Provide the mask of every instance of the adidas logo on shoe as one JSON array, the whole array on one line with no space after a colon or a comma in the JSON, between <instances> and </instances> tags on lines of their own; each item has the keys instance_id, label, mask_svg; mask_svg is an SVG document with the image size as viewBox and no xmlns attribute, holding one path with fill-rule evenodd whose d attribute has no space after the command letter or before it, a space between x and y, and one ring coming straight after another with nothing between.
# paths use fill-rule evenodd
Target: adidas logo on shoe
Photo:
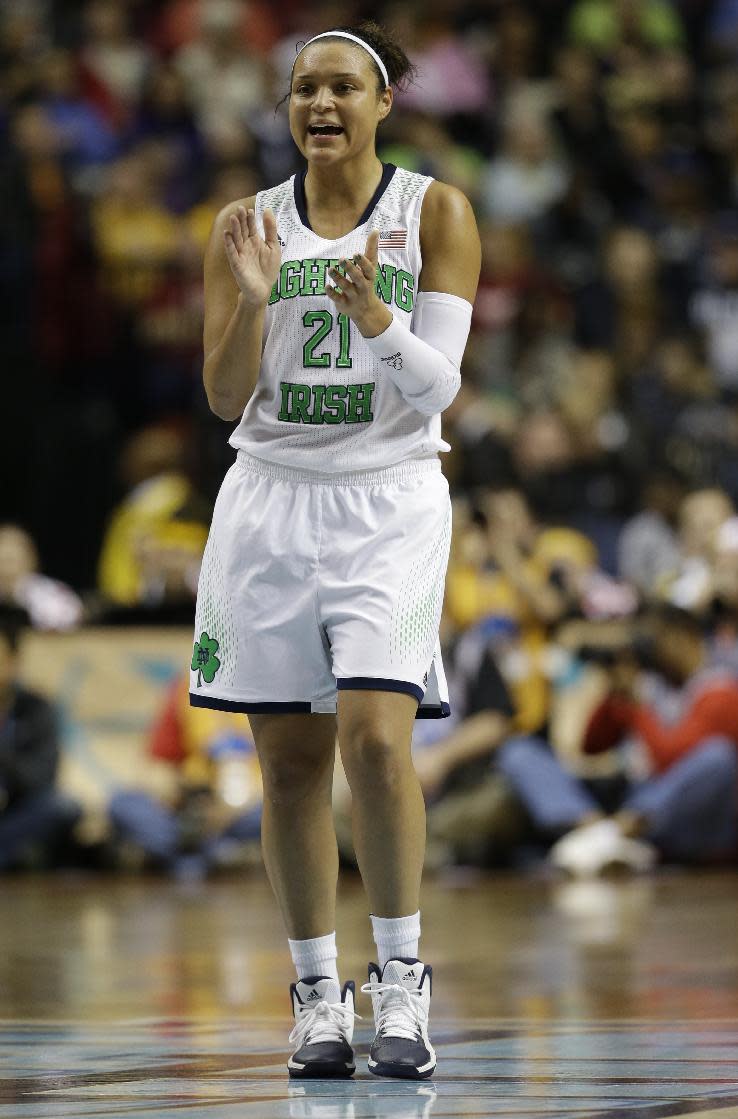
<instances>
[{"instance_id":1,"label":"adidas logo on shoe","mask_svg":"<svg viewBox=\"0 0 738 1119\"><path fill-rule=\"evenodd\" d=\"M306 999L306 1002L314 1001L320 999L321 997L317 990L313 989Z\"/></svg>"},{"instance_id":2,"label":"adidas logo on shoe","mask_svg":"<svg viewBox=\"0 0 738 1119\"><path fill-rule=\"evenodd\" d=\"M412 980L416 981L417 977L414 971L410 970L402 976L403 981L408 980Z\"/></svg>"}]
</instances>

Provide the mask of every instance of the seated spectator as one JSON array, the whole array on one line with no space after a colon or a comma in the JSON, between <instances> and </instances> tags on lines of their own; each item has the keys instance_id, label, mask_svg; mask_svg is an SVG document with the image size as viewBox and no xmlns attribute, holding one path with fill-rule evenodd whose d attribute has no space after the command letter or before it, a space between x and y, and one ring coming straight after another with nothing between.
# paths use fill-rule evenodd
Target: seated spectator
<instances>
[{"instance_id":1,"label":"seated spectator","mask_svg":"<svg viewBox=\"0 0 738 1119\"><path fill-rule=\"evenodd\" d=\"M576 874L596 874L614 864L647 871L658 857L671 861L702 864L735 857L738 814L738 682L733 675L711 665L708 646L700 622L689 613L665 606L654 616L648 628L649 654L659 678L649 680L631 651L622 651L614 660L610 675L610 692L593 710L581 744L585 754L599 753L637 738L644 747L648 775L630 779L618 805L607 813L586 785L568 772L542 740L514 739L500 749L496 764L525 805L541 837L558 838L551 851L551 860L560 868Z\"/></svg>"},{"instance_id":2,"label":"seated spectator","mask_svg":"<svg viewBox=\"0 0 738 1119\"><path fill-rule=\"evenodd\" d=\"M198 127L205 136L217 136L241 129L249 113L257 109L265 94L266 70L263 56L240 39L238 33L245 6L236 0L209 0L201 5L199 38L175 52L173 62L188 87L195 110Z\"/></svg>"},{"instance_id":3,"label":"seated spectator","mask_svg":"<svg viewBox=\"0 0 738 1119\"><path fill-rule=\"evenodd\" d=\"M491 93L488 73L483 59L475 48L474 39L465 39L455 33L448 15L442 15L440 7L427 12L424 18L417 19L413 32L412 60L423 77L423 81L409 86L399 99L402 105L444 117L454 114L481 112L487 104Z\"/></svg>"},{"instance_id":4,"label":"seated spectator","mask_svg":"<svg viewBox=\"0 0 738 1119\"><path fill-rule=\"evenodd\" d=\"M628 495L629 483L627 466L622 453L612 453L603 446L597 449L579 447L572 429L560 409L534 410L521 418L512 448L514 465L522 488L537 517L558 524L567 524L595 539L606 570L614 570L615 538L621 527L621 513Z\"/></svg>"},{"instance_id":5,"label":"seated spectator","mask_svg":"<svg viewBox=\"0 0 738 1119\"><path fill-rule=\"evenodd\" d=\"M532 732L545 721L548 699L548 690L542 663L545 644L545 627L558 618L566 606L558 588L549 585L532 559L539 530L522 493L513 487L501 487L478 494L476 521L466 526L458 547L453 548L448 572L446 598L447 622L457 631L477 625L493 643L496 660L513 696L517 728Z\"/></svg>"},{"instance_id":6,"label":"seated spectator","mask_svg":"<svg viewBox=\"0 0 738 1119\"><path fill-rule=\"evenodd\" d=\"M215 7L211 0L169 0L158 7L154 29L154 41L160 52L167 56L183 47L197 42L202 38L204 26L207 22L209 7ZM271 5L253 0L237 0L236 4L228 4L225 9L236 8L234 27L234 35L236 42L249 49L264 52L272 48L277 36L277 29L281 22L277 17L277 11Z\"/></svg>"},{"instance_id":7,"label":"seated spectator","mask_svg":"<svg viewBox=\"0 0 738 1119\"><path fill-rule=\"evenodd\" d=\"M520 394L520 356L527 344L546 326L550 327L562 318L562 301L560 293L548 272L535 257L532 240L525 226L484 223L480 230L482 245L482 267L473 316L474 332L484 360L479 363L479 387L492 391L500 390L513 399ZM472 354L465 355L465 366L469 367Z\"/></svg>"},{"instance_id":8,"label":"seated spectator","mask_svg":"<svg viewBox=\"0 0 738 1119\"><path fill-rule=\"evenodd\" d=\"M553 121L569 155L593 167L593 172L596 177L609 165L611 157L609 149L612 144L612 136L600 86L596 60L589 50L574 45L565 45L558 49L553 61L556 105L553 115Z\"/></svg>"},{"instance_id":9,"label":"seated spectator","mask_svg":"<svg viewBox=\"0 0 738 1119\"><path fill-rule=\"evenodd\" d=\"M531 222L542 217L566 193L569 172L563 158L556 153L550 126L537 110L520 108L510 116L506 126L504 144L499 154L491 162L482 180L481 191L481 203L484 214L494 222L509 224Z\"/></svg>"},{"instance_id":10,"label":"seated spectator","mask_svg":"<svg viewBox=\"0 0 738 1119\"><path fill-rule=\"evenodd\" d=\"M175 259L180 248L181 231L178 221L166 206L166 180L169 170L169 155L167 143L159 138L152 138L132 149L110 167L105 187L92 205L90 219L93 248L102 267L106 288L122 308L137 308L155 289L162 270Z\"/></svg>"},{"instance_id":11,"label":"seated spectator","mask_svg":"<svg viewBox=\"0 0 738 1119\"><path fill-rule=\"evenodd\" d=\"M0 614L0 872L14 868L48 866L59 860L82 813L79 804L55 791L55 781L60 753L57 716L51 704L40 695L24 687L19 680L19 645L22 615L17 611L3 610Z\"/></svg>"},{"instance_id":12,"label":"seated spectator","mask_svg":"<svg viewBox=\"0 0 738 1119\"><path fill-rule=\"evenodd\" d=\"M243 865L248 843L258 843L261 823L261 779L248 721L243 715L190 707L189 701L189 676L177 680L170 690L167 701L150 735L149 754L151 760L174 768L168 795L153 795L145 788L116 791L109 804L109 811L122 866L141 865L168 871L182 877L201 877L214 868Z\"/></svg>"},{"instance_id":13,"label":"seated spectator","mask_svg":"<svg viewBox=\"0 0 738 1119\"><path fill-rule=\"evenodd\" d=\"M126 135L127 146L134 148L151 141L156 141L167 165L164 185L164 200L169 210L180 213L196 201L204 184L207 167L205 147L198 129L185 80L172 63L162 61L150 70L142 87L142 94Z\"/></svg>"},{"instance_id":14,"label":"seated spectator","mask_svg":"<svg viewBox=\"0 0 738 1119\"><path fill-rule=\"evenodd\" d=\"M642 482L641 509L624 526L618 541L618 574L633 586L645 600L653 599L657 590L678 568L680 552L676 528L679 510L684 496L684 481L678 473L664 465L648 471Z\"/></svg>"},{"instance_id":15,"label":"seated spectator","mask_svg":"<svg viewBox=\"0 0 738 1119\"><path fill-rule=\"evenodd\" d=\"M734 511L733 504L727 494L718 488L703 488L690 493L683 499L679 512L679 528L678 532L679 554L677 567L659 588L661 598L682 609L700 612L706 610L713 596L713 569L717 537L722 524L732 516Z\"/></svg>"},{"instance_id":16,"label":"seated spectator","mask_svg":"<svg viewBox=\"0 0 738 1119\"><path fill-rule=\"evenodd\" d=\"M719 386L734 399L738 393L738 329L736 325L738 305L738 213L729 210L716 218L711 232L707 268L707 282L695 292L690 307L692 323L703 332L708 356Z\"/></svg>"},{"instance_id":17,"label":"seated spectator","mask_svg":"<svg viewBox=\"0 0 738 1119\"><path fill-rule=\"evenodd\" d=\"M11 524L0 524L0 608L4 604L24 609L34 629L62 631L74 628L82 622L83 612L82 602L73 590L65 584L40 573L38 552L30 535L19 526Z\"/></svg>"},{"instance_id":18,"label":"seated spectator","mask_svg":"<svg viewBox=\"0 0 738 1119\"><path fill-rule=\"evenodd\" d=\"M107 163L114 157L117 147L116 137L105 116L86 99L82 85L80 68L71 52L57 48L46 52L37 62L41 93L41 104L51 125L61 139L65 163L73 173L89 167Z\"/></svg>"},{"instance_id":19,"label":"seated spectator","mask_svg":"<svg viewBox=\"0 0 738 1119\"><path fill-rule=\"evenodd\" d=\"M164 603L194 601L200 564L208 532L209 510L196 493L183 468L184 442L175 430L162 426L145 429L132 438L124 454L121 470L131 490L112 516L103 543L99 564L99 590L115 606L158 606Z\"/></svg>"},{"instance_id":20,"label":"seated spectator","mask_svg":"<svg viewBox=\"0 0 738 1119\"><path fill-rule=\"evenodd\" d=\"M594 280L576 291L574 328L576 340L584 347L614 352L622 369L629 372L640 369L656 342L661 328L670 321L669 291L660 282L658 247L655 241L642 230L633 226L612 226L604 242L600 271Z\"/></svg>"},{"instance_id":21,"label":"seated spectator","mask_svg":"<svg viewBox=\"0 0 738 1119\"><path fill-rule=\"evenodd\" d=\"M416 726L413 738L413 759L427 803L428 863L437 867L451 862L478 865L498 865L509 860L514 847L527 833L527 820L505 780L489 764L495 750L509 735L515 713L512 698L495 660L497 643L495 628L482 622L462 635L448 657L449 679L453 700L451 721Z\"/></svg>"},{"instance_id":22,"label":"seated spectator","mask_svg":"<svg viewBox=\"0 0 738 1119\"><path fill-rule=\"evenodd\" d=\"M664 336L646 362L626 386L628 411L644 445L648 447L661 447L671 438L669 452L671 461L689 460L688 453L680 452L674 447L675 435L679 432L688 440L706 445L705 450L715 441L721 421L716 421L715 408L721 405L711 369L706 365L695 335L688 332L675 331ZM695 422L707 430L702 437ZM705 460L704 450L700 447L700 459Z\"/></svg>"},{"instance_id":23,"label":"seated spectator","mask_svg":"<svg viewBox=\"0 0 738 1119\"><path fill-rule=\"evenodd\" d=\"M94 0L85 5L83 17L84 27L84 41L80 54L81 69L87 99L98 107L114 126L121 126L136 101L153 58L150 49L132 34L130 9L112 0Z\"/></svg>"}]
</instances>

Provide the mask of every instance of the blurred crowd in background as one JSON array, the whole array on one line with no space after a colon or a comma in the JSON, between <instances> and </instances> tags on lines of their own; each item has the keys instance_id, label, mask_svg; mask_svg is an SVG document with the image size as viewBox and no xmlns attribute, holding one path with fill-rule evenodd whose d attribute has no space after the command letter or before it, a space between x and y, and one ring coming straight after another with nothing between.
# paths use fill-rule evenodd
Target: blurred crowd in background
<instances>
[{"instance_id":1,"label":"blurred crowd in background","mask_svg":"<svg viewBox=\"0 0 738 1119\"><path fill-rule=\"evenodd\" d=\"M518 863L543 852L570 873L594 873L613 865L647 871L658 858L701 863L735 857L738 779L738 490L738 3L732 0L428 0L366 8L357 2L267 5L259 0L17 0L0 8L0 262L3 401L0 411L0 600L24 610L34 628L62 631L94 622L190 621L212 502L232 457L227 426L209 413L201 385L202 257L213 219L223 205L287 177L301 166L282 106L296 45L316 32L371 14L395 31L420 72L379 133L381 158L460 186L475 206L483 244L482 274L459 395L443 418L455 520L442 634L450 667L455 720L417 728L418 766L430 805L430 862ZM207 770L163 798L126 790L112 812L121 835L165 866L185 854L216 862L258 832L252 793L225 815L186 790L209 788L234 734L249 745L247 730L219 726ZM185 769L189 746L173 745L174 727L194 718L176 686L150 748ZM347 802L337 783L344 858L351 860ZM204 723L187 740L213 743ZM152 812L167 805L152 841Z\"/></svg>"}]
</instances>

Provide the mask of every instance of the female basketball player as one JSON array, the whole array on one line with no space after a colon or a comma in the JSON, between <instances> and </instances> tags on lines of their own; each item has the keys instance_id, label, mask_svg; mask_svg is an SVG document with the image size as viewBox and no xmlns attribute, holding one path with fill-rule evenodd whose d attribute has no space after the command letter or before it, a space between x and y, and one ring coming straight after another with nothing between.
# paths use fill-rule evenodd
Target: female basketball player
<instances>
[{"instance_id":1,"label":"female basketball player","mask_svg":"<svg viewBox=\"0 0 738 1119\"><path fill-rule=\"evenodd\" d=\"M199 587L191 685L192 704L249 713L264 780L263 847L266 868L285 921L298 980L292 987L296 1049L288 1064L291 1076L344 1076L352 1074L353 984L339 986L334 928L338 859L330 805L336 735L352 792L355 850L371 907L379 963L368 966L376 1029L368 1068L377 1075L419 1078L431 1075L436 1064L427 1029L432 970L418 959L419 893L425 841L424 804L409 752L414 718L449 714L437 637L450 535L449 489L440 468L440 414L456 395L480 266L479 241L470 205L457 189L379 162L375 150L376 129L392 108L393 91L412 69L405 55L375 23L328 32L311 39L296 55L289 97L290 126L308 169L287 182L226 207L216 220L207 252L204 383L212 411L239 424L230 440L239 453L218 494Z\"/></svg>"}]
</instances>

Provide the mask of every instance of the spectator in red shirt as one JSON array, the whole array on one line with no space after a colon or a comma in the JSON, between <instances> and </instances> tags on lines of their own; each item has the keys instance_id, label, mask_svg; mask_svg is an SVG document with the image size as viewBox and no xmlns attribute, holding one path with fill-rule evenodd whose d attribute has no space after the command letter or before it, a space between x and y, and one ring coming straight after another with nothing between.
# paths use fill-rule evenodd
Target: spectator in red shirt
<instances>
[{"instance_id":1,"label":"spectator in red shirt","mask_svg":"<svg viewBox=\"0 0 738 1119\"><path fill-rule=\"evenodd\" d=\"M543 742L515 739L501 751L499 766L525 804L538 829L550 836L565 833L549 853L554 864L573 873L597 873L611 863L623 863L635 869L648 869L657 853L672 862L707 862L735 856L738 826L738 679L712 664L702 625L697 618L675 607L660 607L647 626L648 653L653 666L670 688L660 701L646 702L640 699L644 673L632 651L618 656L612 669L612 690L592 713L581 746L589 755L615 747L634 736L643 743L650 763L651 777L631 784L617 813L607 818L585 785L566 771Z\"/></svg>"},{"instance_id":2,"label":"spectator in red shirt","mask_svg":"<svg viewBox=\"0 0 738 1119\"><path fill-rule=\"evenodd\" d=\"M732 745L734 753L738 748L738 681L732 673L711 665L709 651L700 619L676 607L663 606L653 615L648 634L651 653L657 670L673 686L681 688L681 709L677 717L664 723L655 709L638 699L639 668L634 658L627 656L618 659L613 670L612 691L592 713L583 741L583 752L593 754L611 748L629 733L635 732L645 744L655 773L665 772L684 756L699 748L707 739L719 737Z\"/></svg>"}]
</instances>

